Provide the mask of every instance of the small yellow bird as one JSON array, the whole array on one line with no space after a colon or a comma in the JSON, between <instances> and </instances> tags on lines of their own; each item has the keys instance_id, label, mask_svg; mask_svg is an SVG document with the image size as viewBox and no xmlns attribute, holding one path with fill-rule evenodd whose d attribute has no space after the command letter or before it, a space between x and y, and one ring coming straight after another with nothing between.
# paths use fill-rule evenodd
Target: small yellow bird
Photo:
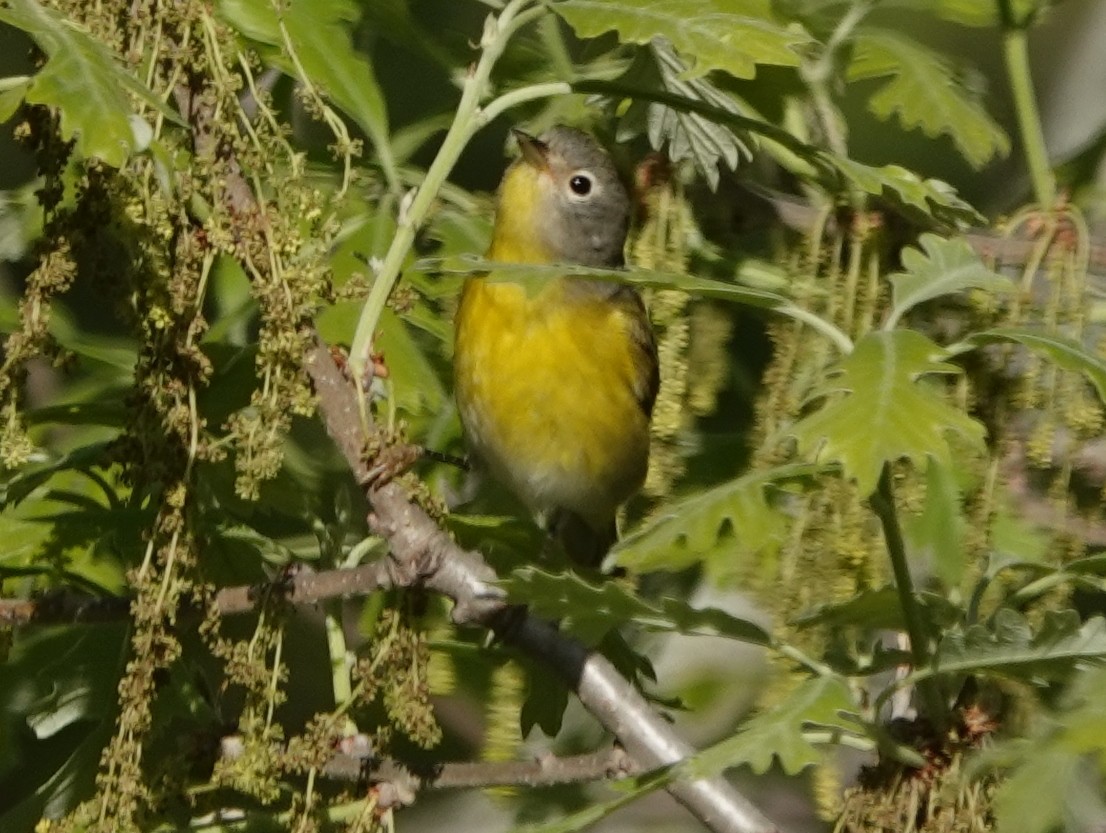
<instances>
[{"instance_id":1,"label":"small yellow bird","mask_svg":"<svg viewBox=\"0 0 1106 833\"><path fill-rule=\"evenodd\" d=\"M649 444L649 422L659 383L655 341L642 301L632 288L616 283L568 277L552 278L536 287L489 276L470 277L464 285L456 318L454 372L459 411L471 453L542 519L569 556L582 565L597 567L616 538L615 518L618 507L640 488L646 474ZM621 267L631 204L611 159L592 137L577 130L558 125L539 138L514 130L522 156L507 169L499 190L493 237L487 256L491 261L539 264L570 263L599 267Z\"/></svg>"}]
</instances>

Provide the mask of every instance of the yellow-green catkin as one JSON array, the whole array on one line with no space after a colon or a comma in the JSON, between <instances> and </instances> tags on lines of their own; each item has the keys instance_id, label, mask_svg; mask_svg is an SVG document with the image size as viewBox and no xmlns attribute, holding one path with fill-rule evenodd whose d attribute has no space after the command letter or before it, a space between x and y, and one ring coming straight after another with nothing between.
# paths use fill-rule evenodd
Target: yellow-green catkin
<instances>
[{"instance_id":1,"label":"yellow-green catkin","mask_svg":"<svg viewBox=\"0 0 1106 833\"><path fill-rule=\"evenodd\" d=\"M826 647L821 629L798 630L786 623L817 606L844 601L858 592L881 582L888 570L879 524L853 483L838 478L821 478L819 488L795 498L790 509L791 524L775 565L751 564L746 584L772 612L779 636L817 657ZM793 294L798 304L830 320L854 336L870 330L880 312L876 243L864 234L844 235L839 233L805 249L816 254L814 258L792 254L789 265L794 275ZM788 426L798 419L809 395L838 356L825 340L808 338L808 331L796 322L778 321L769 325L774 357L766 370L756 410L758 444L753 455L753 467L767 469L792 460L793 447L786 439ZM819 814L826 820L836 817L839 808L840 774L832 761L816 768L813 778ZM780 662L777 673L759 700L766 707L782 702L806 675Z\"/></svg>"},{"instance_id":2,"label":"yellow-green catkin","mask_svg":"<svg viewBox=\"0 0 1106 833\"><path fill-rule=\"evenodd\" d=\"M526 691L525 675L519 665L512 661L507 661L497 666L493 671L490 683L485 740L481 756L483 760L493 762L513 760L523 741L520 725L520 712ZM486 790L489 794L504 797L515 795L515 789L508 787L497 787Z\"/></svg>"},{"instance_id":3,"label":"yellow-green catkin","mask_svg":"<svg viewBox=\"0 0 1106 833\"><path fill-rule=\"evenodd\" d=\"M1102 501L1075 500L1075 483L1080 479L1083 451L1100 439L1104 423L1104 407L1081 374L1018 347L990 356L1003 364L987 370L1006 376L1009 382L995 394L998 418L993 420L1009 457L1024 460L1035 472L1030 481L1008 493L1018 515L1031 508L1040 525L1052 533L1050 557L1056 564L1081 556L1083 548L1068 531L1083 524L1099 527L1106 518ZM1006 231L1015 237L1031 231L1036 247L1020 278L1020 291L1000 312L1000 324L1058 331L1106 357L1101 340L1088 324L1089 296L1086 226L1076 207L1068 206L1049 214L1021 212ZM1060 598L1050 602L1064 604Z\"/></svg>"},{"instance_id":4,"label":"yellow-green catkin","mask_svg":"<svg viewBox=\"0 0 1106 833\"><path fill-rule=\"evenodd\" d=\"M444 650L433 649L433 643L440 640L444 641L453 638L454 634L451 628L444 623L433 627L427 635L427 641L430 646L429 660L427 670L428 684L430 693L435 696L448 696L455 693L458 684L456 665L453 657Z\"/></svg>"},{"instance_id":5,"label":"yellow-green catkin","mask_svg":"<svg viewBox=\"0 0 1106 833\"><path fill-rule=\"evenodd\" d=\"M651 318L656 336L661 384L653 413L650 463L643 492L651 498L668 496L685 469L685 438L694 417L711 412L725 378L726 364L725 347L730 334L728 318L706 305L694 303L688 294L680 290L660 289L648 297ZM677 178L664 176L646 187L640 195L644 220L631 245L630 259L637 266L680 274L688 270L690 242L698 235L691 210Z\"/></svg>"},{"instance_id":6,"label":"yellow-green catkin","mask_svg":"<svg viewBox=\"0 0 1106 833\"><path fill-rule=\"evenodd\" d=\"M782 623L817 605L838 602L879 581L887 572L879 524L851 483L825 477L822 488L798 500L790 536L781 548L777 570L750 575L752 585ZM799 303L857 335L872 329L881 313L878 253L879 240L864 227L830 236L820 245L807 248L820 254L814 259L793 256L789 265L794 274L793 292ZM768 330L774 345L773 359L765 373L762 393L756 406L758 446L753 455L754 468L769 468L789 460L793 450L786 438L787 426L799 418L802 407L837 355L825 340L808 338L806 329L793 322L774 322ZM801 639L816 638L809 630Z\"/></svg>"}]
</instances>

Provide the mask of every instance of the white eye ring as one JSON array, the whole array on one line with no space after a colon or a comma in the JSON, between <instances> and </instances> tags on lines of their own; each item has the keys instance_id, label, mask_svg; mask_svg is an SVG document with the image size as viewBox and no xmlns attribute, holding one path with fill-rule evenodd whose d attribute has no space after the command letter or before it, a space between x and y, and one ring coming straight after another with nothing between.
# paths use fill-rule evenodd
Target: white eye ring
<instances>
[{"instance_id":1,"label":"white eye ring","mask_svg":"<svg viewBox=\"0 0 1106 833\"><path fill-rule=\"evenodd\" d=\"M569 178L567 182L568 189L572 198L578 200L582 200L587 198L595 192L595 177L590 171L584 170L580 170L573 173Z\"/></svg>"}]
</instances>

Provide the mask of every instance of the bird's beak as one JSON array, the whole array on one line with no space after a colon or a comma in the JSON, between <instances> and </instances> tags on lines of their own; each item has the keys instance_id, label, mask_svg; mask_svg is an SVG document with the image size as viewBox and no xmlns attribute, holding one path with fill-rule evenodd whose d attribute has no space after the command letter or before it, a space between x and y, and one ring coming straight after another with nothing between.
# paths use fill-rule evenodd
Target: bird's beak
<instances>
[{"instance_id":1,"label":"bird's beak","mask_svg":"<svg viewBox=\"0 0 1106 833\"><path fill-rule=\"evenodd\" d=\"M548 145L537 138L517 128L512 128L512 132L518 142L523 158L527 163L540 170L548 170L549 166L548 157L549 150Z\"/></svg>"}]
</instances>

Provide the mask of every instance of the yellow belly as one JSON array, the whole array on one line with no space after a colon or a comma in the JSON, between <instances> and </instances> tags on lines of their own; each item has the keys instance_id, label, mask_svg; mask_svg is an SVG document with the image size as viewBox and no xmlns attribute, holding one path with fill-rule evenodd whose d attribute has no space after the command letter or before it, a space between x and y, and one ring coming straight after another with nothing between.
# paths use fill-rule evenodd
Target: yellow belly
<instances>
[{"instance_id":1,"label":"yellow belly","mask_svg":"<svg viewBox=\"0 0 1106 833\"><path fill-rule=\"evenodd\" d=\"M594 298L582 298L566 293L563 281L552 281L539 290L475 277L466 282L456 320L455 387L462 420L472 451L533 510L544 513L560 507L574 511L599 530L609 523L617 507L639 488L645 476L648 452L648 421L634 394L634 351L627 311Z\"/></svg>"}]
</instances>

